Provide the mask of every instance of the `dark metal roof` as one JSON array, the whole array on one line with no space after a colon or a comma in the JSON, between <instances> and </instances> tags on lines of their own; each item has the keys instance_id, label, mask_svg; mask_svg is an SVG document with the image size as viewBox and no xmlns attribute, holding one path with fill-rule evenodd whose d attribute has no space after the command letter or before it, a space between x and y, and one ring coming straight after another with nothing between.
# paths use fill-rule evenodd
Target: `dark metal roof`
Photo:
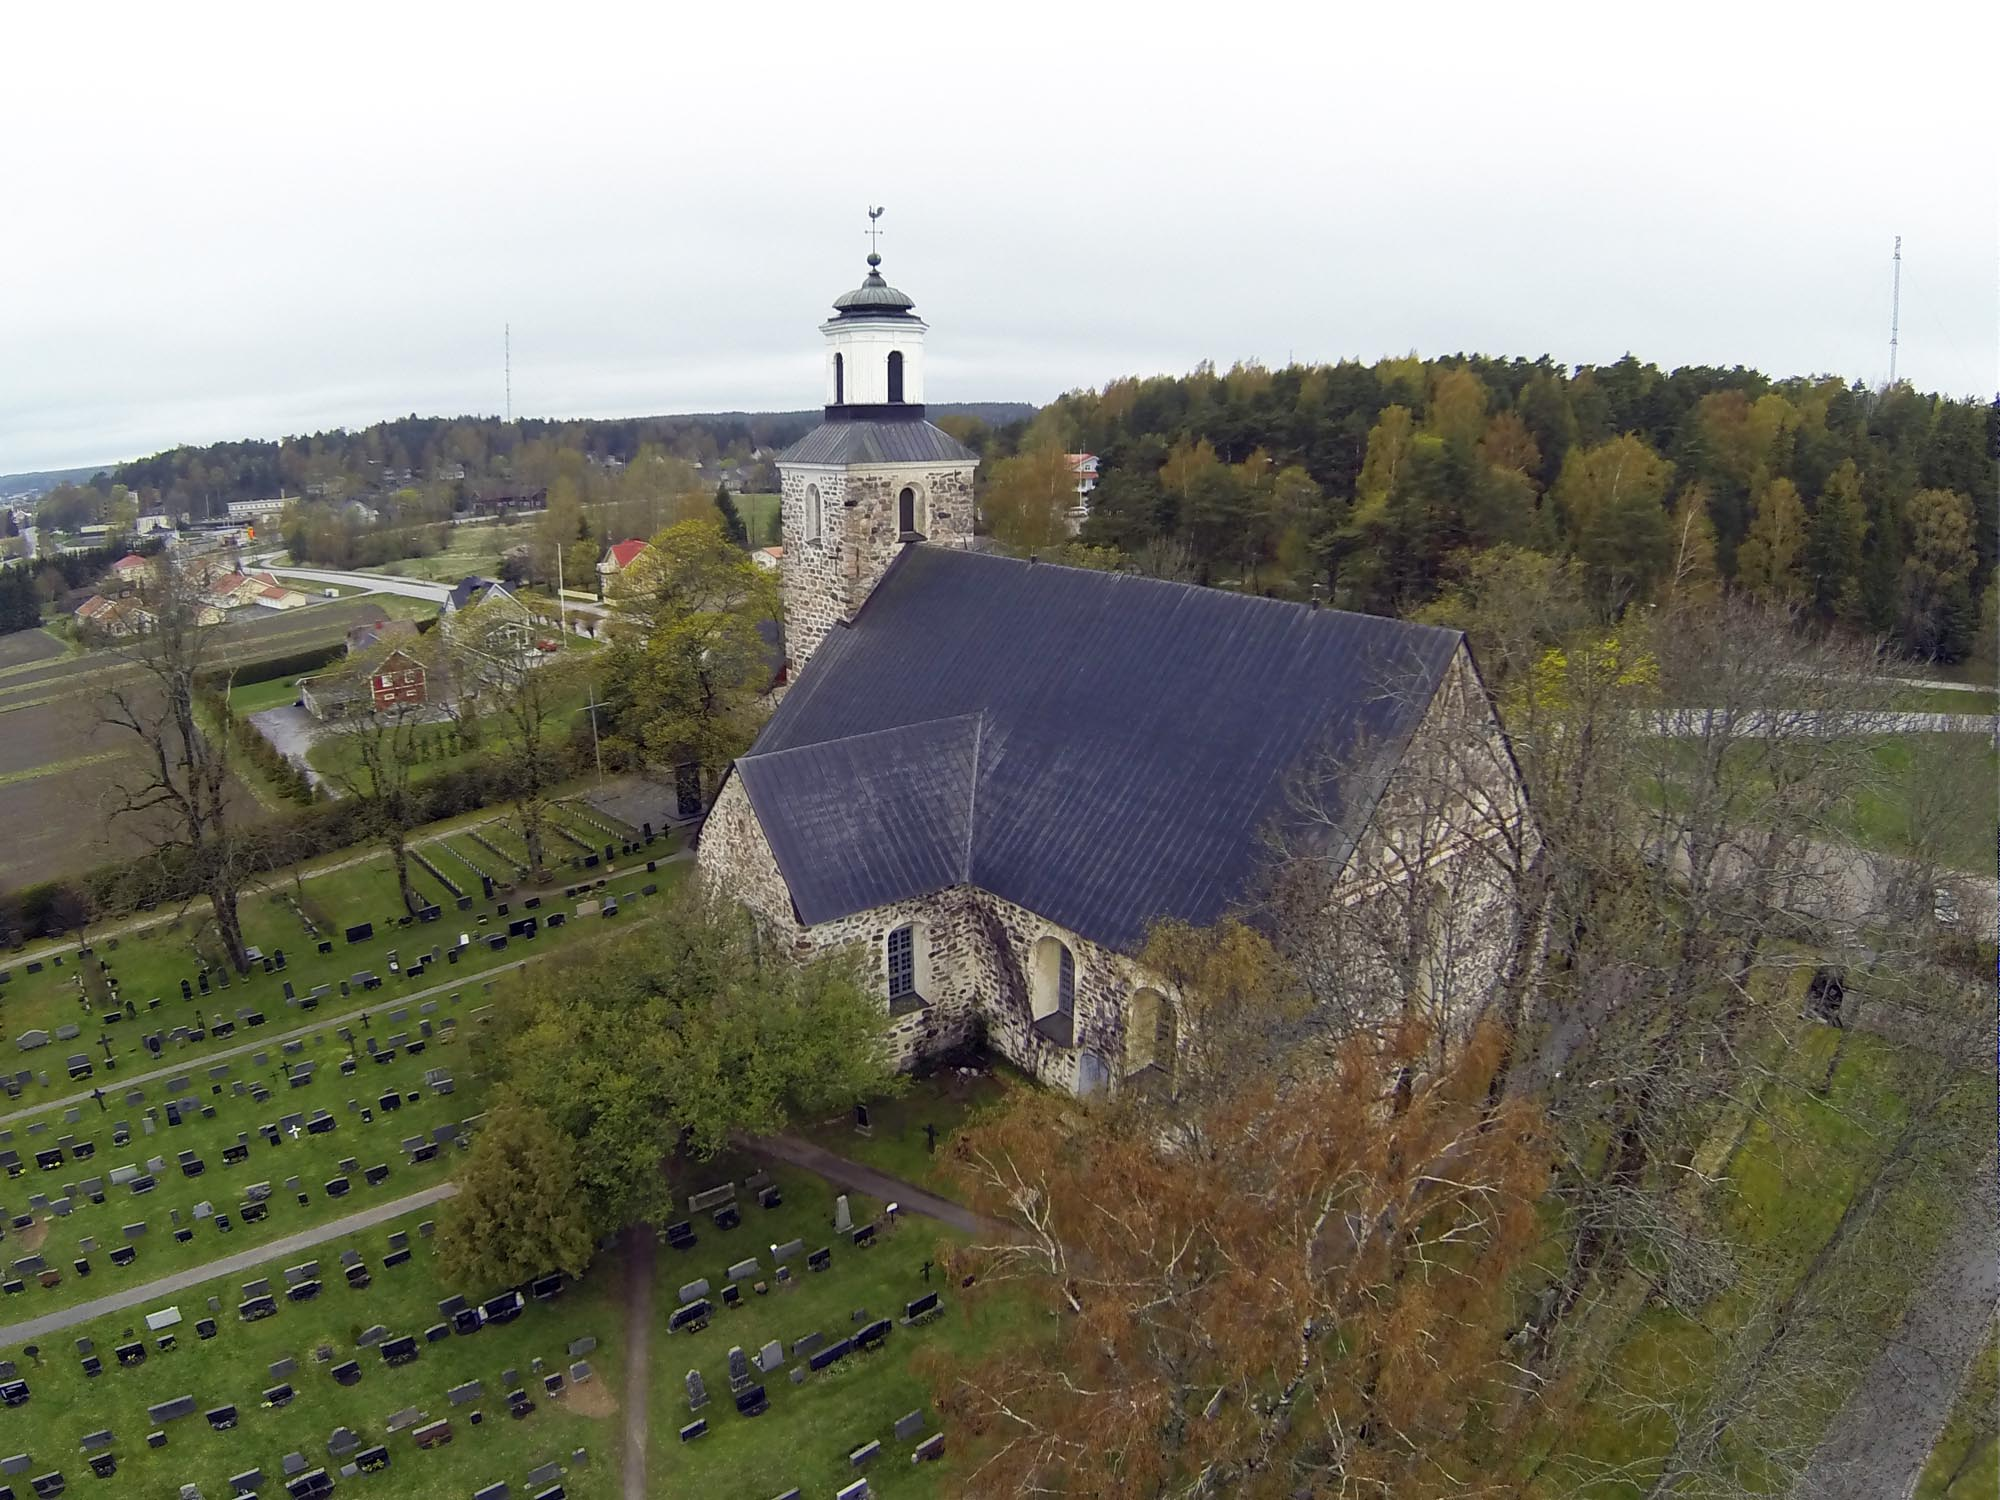
<instances>
[{"instance_id":1,"label":"dark metal roof","mask_svg":"<svg viewBox=\"0 0 2000 1500\"><path fill-rule=\"evenodd\" d=\"M880 256L871 253L868 259L869 269L861 286L838 297L833 304L840 317L882 316L909 317L914 306L913 298L888 284L878 271Z\"/></svg>"},{"instance_id":2,"label":"dark metal roof","mask_svg":"<svg viewBox=\"0 0 2000 1500\"><path fill-rule=\"evenodd\" d=\"M1376 760L1362 784L1341 789L1365 813L1462 639L1453 631L1152 580L919 545L902 552L851 625L831 631L738 769L805 922L818 922L962 882L978 886L1113 948L1135 951L1156 918L1211 923L1249 893L1261 870L1264 829L1287 810L1287 776L1320 753L1337 758L1365 745ZM961 825L946 808L962 791L967 839L957 860Z\"/></svg>"},{"instance_id":3,"label":"dark metal roof","mask_svg":"<svg viewBox=\"0 0 2000 1500\"><path fill-rule=\"evenodd\" d=\"M961 716L746 757L737 766L802 921L812 924L966 882L979 734L978 717Z\"/></svg>"},{"instance_id":4,"label":"dark metal roof","mask_svg":"<svg viewBox=\"0 0 2000 1500\"><path fill-rule=\"evenodd\" d=\"M801 464L839 466L874 463L941 462L954 463L977 462L977 455L930 422L918 419L903 421L831 421L822 423L779 455L778 465Z\"/></svg>"}]
</instances>

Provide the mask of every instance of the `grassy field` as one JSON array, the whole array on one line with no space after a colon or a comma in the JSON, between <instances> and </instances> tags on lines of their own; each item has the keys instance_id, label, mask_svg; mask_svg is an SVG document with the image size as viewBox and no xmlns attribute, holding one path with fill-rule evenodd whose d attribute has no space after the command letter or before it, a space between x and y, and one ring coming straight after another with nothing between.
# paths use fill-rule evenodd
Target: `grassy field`
<instances>
[{"instance_id":1,"label":"grassy field","mask_svg":"<svg viewBox=\"0 0 2000 1500\"><path fill-rule=\"evenodd\" d=\"M533 1302L514 1321L428 1344L422 1336L439 1319L438 1301L456 1291L478 1300L499 1289L448 1286L436 1272L431 1240L419 1234L420 1213L315 1249L324 1288L311 1302L288 1301L281 1262L162 1299L181 1314L170 1349L161 1350L136 1309L54 1335L33 1357L21 1348L3 1350L32 1389L27 1405L7 1412L7 1449L32 1454L31 1475L60 1469L73 1489L91 1476L80 1446L85 1435L108 1429L120 1480L108 1493L171 1495L190 1481L210 1495L230 1494L229 1476L264 1469L263 1494L278 1491L284 1456L296 1452L336 1477L340 1461L329 1456L328 1437L344 1425L366 1446L386 1444L390 1468L378 1485L389 1494L458 1499L495 1480L528 1495L527 1473L546 1462L559 1463L566 1492L579 1500L608 1500L618 1492L621 1325L616 1305L620 1265L608 1256L551 1302ZM388 1418L406 1409L451 1421L452 1443L419 1451L408 1426L389 1434ZM373 1325L418 1337L419 1358L396 1369L358 1339ZM586 1336L599 1341L583 1358L592 1376L552 1397L544 1392L542 1373L568 1373L570 1343ZM273 1282L277 1315L247 1323L238 1316L243 1284L260 1276ZM359 1252L373 1279L364 1291L347 1287L338 1260L343 1249ZM195 1413L167 1421L150 1420L147 1407L184 1395L194 1397ZM510 1388L526 1388L536 1410L512 1421L503 1398ZM413 1256L398 1268L384 1266L391 1233L406 1234ZM104 1369L94 1379L83 1374L76 1338L88 1338ZM446 1392L473 1379L485 1385L481 1399L453 1407ZM214 1432L202 1413L233 1403L238 1425ZM121 1368L113 1350L130 1341L145 1345L144 1363ZM342 1387L329 1372L347 1359L359 1362L360 1382ZM283 1383L295 1392L284 1405L265 1405L261 1393ZM273 1362L290 1359L297 1370L273 1375ZM164 1447L149 1448L147 1433L164 1432ZM212 1319L214 1336L203 1339L196 1324Z\"/></svg>"},{"instance_id":2,"label":"grassy field","mask_svg":"<svg viewBox=\"0 0 2000 1500\"><path fill-rule=\"evenodd\" d=\"M1534 1495L1624 1500L1644 1495L1677 1427L1730 1370L1733 1344L1753 1306L1745 1279L1760 1279L1766 1296L1790 1286L1827 1244L1854 1194L1881 1160L1906 1110L1898 1094L1893 1047L1864 1035L1848 1033L1841 1062L1824 1097L1813 1090L1843 1039L1832 1027L1802 1029L1767 1082L1764 1106L1737 1144L1705 1209L1739 1250L1731 1283L1693 1313L1645 1299L1601 1359L1594 1361L1582 1410L1520 1459ZM1793 1313L1801 1338L1822 1306L1839 1307L1842 1368L1818 1367L1812 1381L1766 1395L1767 1405L1783 1404L1786 1443L1809 1439L1837 1408L1845 1388L1893 1328L1912 1281L1895 1268L1922 1264L1952 1218L1921 1174L1888 1190L1833 1264L1821 1268L1828 1302L1809 1301ZM1732 1426L1722 1438L1722 1456L1754 1474L1756 1448Z\"/></svg>"},{"instance_id":3,"label":"grassy field","mask_svg":"<svg viewBox=\"0 0 2000 1500\"><path fill-rule=\"evenodd\" d=\"M270 708L288 706L296 702L298 695L295 677L288 676L267 681L232 687L228 699L232 712L239 717Z\"/></svg>"},{"instance_id":4,"label":"grassy field","mask_svg":"<svg viewBox=\"0 0 2000 1500\"><path fill-rule=\"evenodd\" d=\"M1991 1330L1919 1481L1914 1500L1989 1500L2000 1491L2000 1413L1996 1413L1996 1401L2000 1401L2000 1344Z\"/></svg>"},{"instance_id":5,"label":"grassy field","mask_svg":"<svg viewBox=\"0 0 2000 1500\"><path fill-rule=\"evenodd\" d=\"M734 497L739 512L744 522L753 548L779 544L777 521L782 497L776 494L743 494Z\"/></svg>"},{"instance_id":6,"label":"grassy field","mask_svg":"<svg viewBox=\"0 0 2000 1500\"><path fill-rule=\"evenodd\" d=\"M528 530L508 528L495 524L452 526L448 544L442 551L426 557L401 559L367 570L398 577L453 583L467 576L496 577L499 571L501 555L506 549L527 538Z\"/></svg>"}]
</instances>

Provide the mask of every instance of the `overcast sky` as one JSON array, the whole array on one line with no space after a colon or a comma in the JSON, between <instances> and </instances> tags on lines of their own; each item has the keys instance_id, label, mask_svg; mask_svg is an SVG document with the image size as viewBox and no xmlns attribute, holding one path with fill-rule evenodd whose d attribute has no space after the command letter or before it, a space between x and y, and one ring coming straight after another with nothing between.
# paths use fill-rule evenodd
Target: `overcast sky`
<instances>
[{"instance_id":1,"label":"overcast sky","mask_svg":"<svg viewBox=\"0 0 2000 1500\"><path fill-rule=\"evenodd\" d=\"M511 323L516 415L608 415L811 406L819 399L819 320L863 271L867 203L885 203L884 270L930 320L929 398L1043 400L1121 374L1419 351L1729 364L1879 381L1886 375L1892 238L1904 235L1901 372L1921 387L1991 397L1996 387L1996 134L1991 100L2000 6L1394 5L687 5L215 5L0 5L0 472L125 458L184 441L279 435L409 413L501 412L503 325Z\"/></svg>"}]
</instances>

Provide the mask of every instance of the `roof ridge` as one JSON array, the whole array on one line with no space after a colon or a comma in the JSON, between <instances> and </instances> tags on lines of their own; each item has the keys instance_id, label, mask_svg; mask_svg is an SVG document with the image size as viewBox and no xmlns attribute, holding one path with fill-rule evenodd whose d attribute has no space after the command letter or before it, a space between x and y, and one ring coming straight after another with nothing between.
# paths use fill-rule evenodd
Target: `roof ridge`
<instances>
[{"instance_id":1,"label":"roof ridge","mask_svg":"<svg viewBox=\"0 0 2000 1500\"><path fill-rule=\"evenodd\" d=\"M977 725L983 718L983 711L976 714L949 715L931 719L917 720L904 724L827 739L815 740L807 743L761 753L753 751L737 758L737 762L770 762L784 757L797 755L811 750L863 740L882 738L936 725L952 724L967 720L974 721L976 742Z\"/></svg>"},{"instance_id":2,"label":"roof ridge","mask_svg":"<svg viewBox=\"0 0 2000 1500\"><path fill-rule=\"evenodd\" d=\"M985 712L983 708L974 716L974 732L972 762L969 780L967 808L967 831L964 858L961 869L962 877L966 883L971 883L977 807L977 792L980 774L980 759L982 747Z\"/></svg>"}]
</instances>

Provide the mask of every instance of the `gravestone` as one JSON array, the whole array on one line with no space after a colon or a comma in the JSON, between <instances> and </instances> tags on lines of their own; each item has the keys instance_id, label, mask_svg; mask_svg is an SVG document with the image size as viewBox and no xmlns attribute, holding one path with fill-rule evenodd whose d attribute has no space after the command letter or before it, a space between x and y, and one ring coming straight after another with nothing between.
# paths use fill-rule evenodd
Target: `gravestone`
<instances>
[{"instance_id":1,"label":"gravestone","mask_svg":"<svg viewBox=\"0 0 2000 1500\"><path fill-rule=\"evenodd\" d=\"M690 1412L698 1411L708 1403L708 1398L702 1376L697 1369L689 1369L685 1377L686 1393Z\"/></svg>"},{"instance_id":2,"label":"gravestone","mask_svg":"<svg viewBox=\"0 0 2000 1500\"><path fill-rule=\"evenodd\" d=\"M728 1365L732 1392L740 1392L751 1383L748 1358L741 1346L732 1346L728 1352Z\"/></svg>"},{"instance_id":3,"label":"gravestone","mask_svg":"<svg viewBox=\"0 0 2000 1500\"><path fill-rule=\"evenodd\" d=\"M679 1289L678 1302L684 1304L708 1296L711 1290L710 1284L706 1278L683 1284Z\"/></svg>"},{"instance_id":4,"label":"gravestone","mask_svg":"<svg viewBox=\"0 0 2000 1500\"><path fill-rule=\"evenodd\" d=\"M924 1424L924 1414L920 1407L897 1419L894 1425L894 1437L899 1442L908 1441L916 1437L922 1431Z\"/></svg>"},{"instance_id":5,"label":"gravestone","mask_svg":"<svg viewBox=\"0 0 2000 1500\"><path fill-rule=\"evenodd\" d=\"M848 1196L842 1193L835 1200L834 1227L835 1232L848 1232L853 1228Z\"/></svg>"},{"instance_id":6,"label":"gravestone","mask_svg":"<svg viewBox=\"0 0 2000 1500\"><path fill-rule=\"evenodd\" d=\"M765 1373L772 1373L784 1363L783 1345L780 1341L774 1340L763 1345L756 1357L758 1368Z\"/></svg>"}]
</instances>

